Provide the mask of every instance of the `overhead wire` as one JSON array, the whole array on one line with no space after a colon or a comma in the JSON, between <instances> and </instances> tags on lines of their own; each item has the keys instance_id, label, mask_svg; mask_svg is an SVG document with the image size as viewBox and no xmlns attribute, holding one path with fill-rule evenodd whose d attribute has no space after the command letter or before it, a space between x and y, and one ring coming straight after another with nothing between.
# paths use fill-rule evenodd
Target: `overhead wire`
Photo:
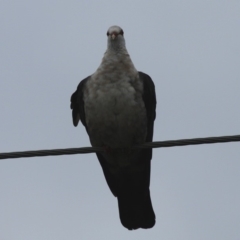
<instances>
[{"instance_id":1,"label":"overhead wire","mask_svg":"<svg viewBox=\"0 0 240 240\"><path fill-rule=\"evenodd\" d=\"M12 152L0 153L0 160L8 159L13 158L23 158L34 157L53 156L66 155L81 154L101 152L105 151L107 150L101 147L82 147L80 148L72 148L60 149L40 150L30 151ZM191 145L210 144L217 143L236 142L240 141L240 135L233 135L231 136L210 137L202 138L185 139L175 140L161 141L145 143L137 146L133 146L132 148L160 148Z\"/></svg>"}]
</instances>

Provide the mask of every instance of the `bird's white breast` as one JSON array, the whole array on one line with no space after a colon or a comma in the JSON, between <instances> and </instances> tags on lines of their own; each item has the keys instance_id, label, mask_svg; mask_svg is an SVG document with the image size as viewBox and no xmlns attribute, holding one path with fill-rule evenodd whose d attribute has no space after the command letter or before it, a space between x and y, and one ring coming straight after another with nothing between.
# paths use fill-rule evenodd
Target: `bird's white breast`
<instances>
[{"instance_id":1,"label":"bird's white breast","mask_svg":"<svg viewBox=\"0 0 240 240\"><path fill-rule=\"evenodd\" d=\"M142 97L142 82L139 80L137 71L132 74L120 71L114 71L114 73L109 72L93 75L86 85L84 97L86 122L87 124L91 142L95 146L118 147L128 147L145 141L146 134L146 125L147 123L145 106Z\"/></svg>"}]
</instances>

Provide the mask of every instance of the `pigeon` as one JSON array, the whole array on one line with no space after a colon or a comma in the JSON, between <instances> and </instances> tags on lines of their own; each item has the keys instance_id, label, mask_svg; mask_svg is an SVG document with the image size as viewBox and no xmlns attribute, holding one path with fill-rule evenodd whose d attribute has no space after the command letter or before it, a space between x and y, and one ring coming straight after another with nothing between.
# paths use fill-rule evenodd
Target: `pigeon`
<instances>
[{"instance_id":1,"label":"pigeon","mask_svg":"<svg viewBox=\"0 0 240 240\"><path fill-rule=\"evenodd\" d=\"M94 73L81 81L78 86L76 91L71 95L71 104L73 125L77 126L80 119L89 136L92 147L102 147L103 151L96 154L101 166L107 183L113 195L117 198L119 211L120 220L123 226L130 230L152 228L155 224L155 214L152 205L150 194L150 177L152 153L152 149L137 148L136 146L148 142L152 142L154 127L154 122L156 115L156 101L155 86L150 76L142 72L137 71L126 48L124 33L121 27L117 26L111 26L107 32L107 49L100 65Z\"/></svg>"}]
</instances>

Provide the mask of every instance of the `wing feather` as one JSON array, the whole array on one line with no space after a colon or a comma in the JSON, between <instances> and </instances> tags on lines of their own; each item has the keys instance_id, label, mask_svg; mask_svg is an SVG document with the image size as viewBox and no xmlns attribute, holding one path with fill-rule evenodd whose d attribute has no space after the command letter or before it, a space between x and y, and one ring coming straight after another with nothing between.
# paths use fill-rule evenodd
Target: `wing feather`
<instances>
[{"instance_id":1,"label":"wing feather","mask_svg":"<svg viewBox=\"0 0 240 240\"><path fill-rule=\"evenodd\" d=\"M70 107L72 110L72 116L73 124L75 127L79 124L78 123L80 119L82 123L85 127L87 129L85 116L84 103L83 95L84 91L84 88L87 81L90 77L90 76L81 81L78 86L75 92L72 94L71 99L71 103Z\"/></svg>"}]
</instances>

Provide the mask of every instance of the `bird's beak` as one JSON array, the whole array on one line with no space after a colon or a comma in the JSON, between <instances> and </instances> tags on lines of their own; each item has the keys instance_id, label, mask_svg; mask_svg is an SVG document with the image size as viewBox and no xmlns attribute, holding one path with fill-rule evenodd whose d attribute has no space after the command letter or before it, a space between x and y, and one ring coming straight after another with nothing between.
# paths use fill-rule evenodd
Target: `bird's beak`
<instances>
[{"instance_id":1,"label":"bird's beak","mask_svg":"<svg viewBox=\"0 0 240 240\"><path fill-rule=\"evenodd\" d=\"M111 39L114 40L118 35L118 33L114 32L111 34Z\"/></svg>"}]
</instances>

